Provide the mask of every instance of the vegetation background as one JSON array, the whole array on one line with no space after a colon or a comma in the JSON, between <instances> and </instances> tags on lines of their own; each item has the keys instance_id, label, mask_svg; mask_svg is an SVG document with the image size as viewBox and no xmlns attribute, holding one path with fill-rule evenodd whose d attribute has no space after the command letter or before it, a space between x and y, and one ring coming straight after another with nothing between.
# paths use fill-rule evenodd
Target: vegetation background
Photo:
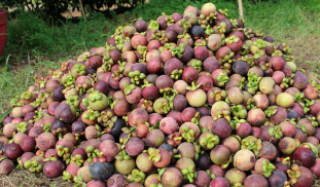
<instances>
[{"instance_id":1,"label":"vegetation background","mask_svg":"<svg viewBox=\"0 0 320 187\"><path fill-rule=\"evenodd\" d=\"M74 12L67 7L66 11L49 13L38 8L37 11L25 11L18 9L10 13L7 25L7 43L4 56L0 57L0 114L5 112L9 107L10 99L21 94L29 85L33 84L35 75L51 68L59 68L61 63L69 59L74 59L81 53L93 47L102 46L113 33L116 28L121 25L132 24L135 19L142 18L147 21L155 19L163 13L169 15L175 12L182 12L189 5L200 7L209 0L151 0L145 3L138 1L131 5L123 2L120 7L115 4L124 1L117 1L104 11L99 11L95 8L85 3L86 11L86 21L81 17L66 19L80 14L75 8ZM304 67L316 72L320 72L320 5L319 0L250 0L243 1L246 28L251 27L275 38L276 43L285 43L290 46L295 57L295 62ZM40 175L36 175L16 169L8 176L0 176L0 186L12 187L23 186L27 187L46 186L72 186L60 178L51 180ZM220 9L228 9L229 18L235 18L239 17L237 0L210 0ZM39 0L29 0L25 2L35 3ZM317 181L314 186L320 186ZM12 3L11 7L17 5Z\"/></svg>"}]
</instances>

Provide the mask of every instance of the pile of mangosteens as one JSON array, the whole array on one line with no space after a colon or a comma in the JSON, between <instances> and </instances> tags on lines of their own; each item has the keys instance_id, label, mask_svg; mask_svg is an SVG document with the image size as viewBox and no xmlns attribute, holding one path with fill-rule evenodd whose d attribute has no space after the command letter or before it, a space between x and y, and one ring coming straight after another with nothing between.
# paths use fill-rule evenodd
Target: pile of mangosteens
<instances>
[{"instance_id":1,"label":"pile of mangosteens","mask_svg":"<svg viewBox=\"0 0 320 187\"><path fill-rule=\"evenodd\" d=\"M4 120L0 138L0 174L9 174L16 165L33 173L42 173L49 178L63 176L64 180L72 182L77 186L98 187L202 187L206 186L217 187L281 187L285 186L308 187L313 185L315 177L320 178L319 142L320 138L320 102L319 98L320 76L299 67L295 64L289 47L285 44L275 45L273 38L262 34L244 26L244 21L239 19L228 19L225 11L217 10L214 4L208 2L200 9L189 5L182 14L163 15L147 23L143 20L137 20L134 24L117 28L114 35L108 39L105 47L97 47L83 53L75 60L69 60L63 63L60 70L51 69L45 74L38 74L35 78L35 83L19 96L11 100L12 110Z\"/></svg>"}]
</instances>

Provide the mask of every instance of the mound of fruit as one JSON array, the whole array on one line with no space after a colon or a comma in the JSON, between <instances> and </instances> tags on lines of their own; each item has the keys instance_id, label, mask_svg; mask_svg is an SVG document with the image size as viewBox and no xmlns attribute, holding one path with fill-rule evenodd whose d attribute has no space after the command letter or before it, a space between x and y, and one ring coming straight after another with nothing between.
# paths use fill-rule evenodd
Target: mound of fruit
<instances>
[{"instance_id":1,"label":"mound of fruit","mask_svg":"<svg viewBox=\"0 0 320 187\"><path fill-rule=\"evenodd\" d=\"M35 77L35 84L18 97L11 100L12 111L5 117L0 141L1 153L0 174L9 174L17 163L21 169L26 169L33 173L43 172L46 177L53 178L63 175L63 179L72 182L77 186L98 187L181 187L227 187L231 186L244 187L281 187L285 186L310 187L314 182L314 175L320 178L320 166L319 151L320 129L318 125L320 121L319 76L298 67L295 63L288 46L284 44L275 45L273 38L245 27L241 19L228 19L224 11L216 9L215 4L207 3L200 9L189 5L182 14L163 15L147 23L143 20L137 20L134 24L117 28L114 35L108 40L105 47L97 47L83 53L75 60L69 60L61 65L61 69L50 70L45 74L40 74Z\"/></svg>"}]
</instances>

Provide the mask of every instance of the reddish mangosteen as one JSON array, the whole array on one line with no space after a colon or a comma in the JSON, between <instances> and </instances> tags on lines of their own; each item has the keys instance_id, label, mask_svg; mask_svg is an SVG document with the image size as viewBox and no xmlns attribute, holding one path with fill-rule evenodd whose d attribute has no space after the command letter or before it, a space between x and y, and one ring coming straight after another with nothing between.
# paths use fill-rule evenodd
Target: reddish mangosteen
<instances>
[{"instance_id":1,"label":"reddish mangosteen","mask_svg":"<svg viewBox=\"0 0 320 187\"><path fill-rule=\"evenodd\" d=\"M317 157L315 165L310 168L310 169L317 178L319 178L320 176L320 159L318 158Z\"/></svg>"},{"instance_id":2,"label":"reddish mangosteen","mask_svg":"<svg viewBox=\"0 0 320 187\"><path fill-rule=\"evenodd\" d=\"M217 119L217 120L213 122L212 127L212 132L217 135L222 139L224 139L230 136L232 132L232 129L228 121L224 118L221 118Z\"/></svg>"},{"instance_id":3,"label":"reddish mangosteen","mask_svg":"<svg viewBox=\"0 0 320 187\"><path fill-rule=\"evenodd\" d=\"M314 184L314 180L313 173L306 167L300 166L299 169L300 174L301 172L301 177L297 179L296 185L295 183L294 186L297 187L310 187Z\"/></svg>"},{"instance_id":4,"label":"reddish mangosteen","mask_svg":"<svg viewBox=\"0 0 320 187\"><path fill-rule=\"evenodd\" d=\"M155 84L158 89L171 88L173 87L174 83L173 79L170 76L166 75L160 75L156 80Z\"/></svg>"},{"instance_id":5,"label":"reddish mangosteen","mask_svg":"<svg viewBox=\"0 0 320 187\"><path fill-rule=\"evenodd\" d=\"M63 162L59 160L57 161L51 161L45 162L45 164L43 166L43 174L48 178L55 178L61 176L63 173L63 168L64 170Z\"/></svg>"},{"instance_id":6,"label":"reddish mangosteen","mask_svg":"<svg viewBox=\"0 0 320 187\"><path fill-rule=\"evenodd\" d=\"M45 151L49 149L54 147L56 143L56 139L54 135L50 133L46 132L45 132L41 134L37 137L36 141L37 145L37 146L39 149Z\"/></svg>"},{"instance_id":7,"label":"reddish mangosteen","mask_svg":"<svg viewBox=\"0 0 320 187\"><path fill-rule=\"evenodd\" d=\"M316 156L311 149L303 147L300 147L296 149L293 154L293 159L297 162L295 163L301 164L301 165L309 168L315 165L316 161Z\"/></svg>"},{"instance_id":8,"label":"reddish mangosteen","mask_svg":"<svg viewBox=\"0 0 320 187\"><path fill-rule=\"evenodd\" d=\"M56 149L49 149L45 152L44 157L45 158L52 158L53 157L58 158L59 157L58 153Z\"/></svg>"},{"instance_id":9,"label":"reddish mangosteen","mask_svg":"<svg viewBox=\"0 0 320 187\"><path fill-rule=\"evenodd\" d=\"M126 144L125 149L127 153L131 156L136 156L140 154L144 149L144 143L140 138L136 138L132 137L134 138L130 138L128 142Z\"/></svg>"},{"instance_id":10,"label":"reddish mangosteen","mask_svg":"<svg viewBox=\"0 0 320 187\"><path fill-rule=\"evenodd\" d=\"M101 180L91 180L91 181L87 183L86 187L105 187L104 181L103 183Z\"/></svg>"},{"instance_id":11,"label":"reddish mangosteen","mask_svg":"<svg viewBox=\"0 0 320 187\"><path fill-rule=\"evenodd\" d=\"M208 72L209 73L211 73L217 69L221 68L220 67L219 61L214 57L209 57L205 59L203 63L204 70Z\"/></svg>"},{"instance_id":12,"label":"reddish mangosteen","mask_svg":"<svg viewBox=\"0 0 320 187\"><path fill-rule=\"evenodd\" d=\"M15 167L14 163L9 159L5 158L7 157L2 156L0 159L0 174L3 175L7 175L11 173L11 172Z\"/></svg>"},{"instance_id":13,"label":"reddish mangosteen","mask_svg":"<svg viewBox=\"0 0 320 187\"><path fill-rule=\"evenodd\" d=\"M261 175L254 174L249 176L245 179L244 183L244 187L267 187L269 186L268 181L266 178Z\"/></svg>"},{"instance_id":14,"label":"reddish mangosteen","mask_svg":"<svg viewBox=\"0 0 320 187\"><path fill-rule=\"evenodd\" d=\"M31 152L35 150L36 142L34 137L26 136L28 137L24 137L21 141L20 145L22 150L26 152Z\"/></svg>"},{"instance_id":15,"label":"reddish mangosteen","mask_svg":"<svg viewBox=\"0 0 320 187\"><path fill-rule=\"evenodd\" d=\"M14 160L21 156L23 152L22 151L19 145L15 143L9 143L11 144L7 144L4 150L4 156L5 156L10 159L13 160Z\"/></svg>"},{"instance_id":16,"label":"reddish mangosteen","mask_svg":"<svg viewBox=\"0 0 320 187\"><path fill-rule=\"evenodd\" d=\"M141 108L136 108L138 109L135 109L130 113L128 117L128 121L130 126L137 126L139 124L143 124L148 121L148 114L145 110Z\"/></svg>"},{"instance_id":17,"label":"reddish mangosteen","mask_svg":"<svg viewBox=\"0 0 320 187\"><path fill-rule=\"evenodd\" d=\"M107 187L125 187L123 186L127 184L127 182L123 175L118 174L114 174L108 179L107 183Z\"/></svg>"},{"instance_id":18,"label":"reddish mangosteen","mask_svg":"<svg viewBox=\"0 0 320 187\"><path fill-rule=\"evenodd\" d=\"M230 187L230 185L227 179L223 177L217 177L213 179L210 183L210 187Z\"/></svg>"}]
</instances>

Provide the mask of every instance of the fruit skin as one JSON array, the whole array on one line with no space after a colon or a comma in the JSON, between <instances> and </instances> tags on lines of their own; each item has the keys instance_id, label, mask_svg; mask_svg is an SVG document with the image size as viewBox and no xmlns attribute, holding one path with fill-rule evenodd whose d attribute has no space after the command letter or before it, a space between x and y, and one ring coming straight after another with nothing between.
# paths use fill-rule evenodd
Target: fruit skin
<instances>
[{"instance_id":1,"label":"fruit skin","mask_svg":"<svg viewBox=\"0 0 320 187\"><path fill-rule=\"evenodd\" d=\"M180 171L177 168L171 167L165 170L161 177L161 181L164 186L167 187L179 187L181 185L182 181L182 175Z\"/></svg>"},{"instance_id":2,"label":"fruit skin","mask_svg":"<svg viewBox=\"0 0 320 187\"><path fill-rule=\"evenodd\" d=\"M276 104L281 107L287 109L293 107L294 103L294 99L290 94L286 93L280 93L276 98Z\"/></svg>"},{"instance_id":3,"label":"fruit skin","mask_svg":"<svg viewBox=\"0 0 320 187\"><path fill-rule=\"evenodd\" d=\"M62 175L63 171L63 165L62 161L58 160L59 161L52 161L46 162L43 166L43 171L44 175L48 178L55 178Z\"/></svg>"},{"instance_id":4,"label":"fruit skin","mask_svg":"<svg viewBox=\"0 0 320 187\"><path fill-rule=\"evenodd\" d=\"M267 179L261 175L251 175L247 177L244 183L244 187L267 187L269 186L268 183Z\"/></svg>"},{"instance_id":5,"label":"fruit skin","mask_svg":"<svg viewBox=\"0 0 320 187\"><path fill-rule=\"evenodd\" d=\"M230 185L228 181L228 180L223 177L217 177L213 179L210 183L210 187L230 187Z\"/></svg>"},{"instance_id":6,"label":"fruit skin","mask_svg":"<svg viewBox=\"0 0 320 187\"><path fill-rule=\"evenodd\" d=\"M112 163L106 162L102 163L100 162L96 162L90 165L90 173L92 176L92 177L101 181L107 181L111 176L114 172L114 165Z\"/></svg>"},{"instance_id":7,"label":"fruit skin","mask_svg":"<svg viewBox=\"0 0 320 187\"><path fill-rule=\"evenodd\" d=\"M293 158L297 163L302 165L308 168L310 168L315 165L316 161L316 156L311 150L311 149L303 147L300 147L296 149L293 154Z\"/></svg>"},{"instance_id":8,"label":"fruit skin","mask_svg":"<svg viewBox=\"0 0 320 187\"><path fill-rule=\"evenodd\" d=\"M239 150L234 156L234 162L235 167L242 171L248 171L252 169L253 169L256 159L254 155L250 150L246 149L241 149L243 150Z\"/></svg>"},{"instance_id":9,"label":"fruit skin","mask_svg":"<svg viewBox=\"0 0 320 187\"><path fill-rule=\"evenodd\" d=\"M3 175L7 175L11 173L11 172L15 167L14 163L9 159L7 159L4 157L2 157L0 162L0 174Z\"/></svg>"}]
</instances>

